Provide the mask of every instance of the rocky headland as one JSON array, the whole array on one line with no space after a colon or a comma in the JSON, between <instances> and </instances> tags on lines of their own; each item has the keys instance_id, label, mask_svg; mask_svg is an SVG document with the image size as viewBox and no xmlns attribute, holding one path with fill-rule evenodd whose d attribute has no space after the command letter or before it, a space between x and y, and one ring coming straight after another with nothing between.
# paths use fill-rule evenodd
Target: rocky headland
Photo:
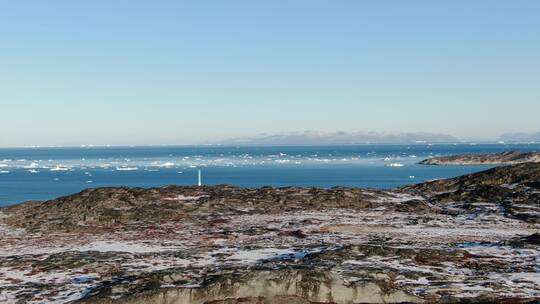
<instances>
[{"instance_id":1,"label":"rocky headland","mask_svg":"<svg viewBox=\"0 0 540 304\"><path fill-rule=\"evenodd\" d=\"M532 162L536 163L540 162L540 152L526 152L526 153L513 150L494 154L465 154L446 156L434 157L423 160L418 164L431 165L508 165L526 163Z\"/></svg>"},{"instance_id":2,"label":"rocky headland","mask_svg":"<svg viewBox=\"0 0 540 304\"><path fill-rule=\"evenodd\" d=\"M183 303L188 304L221 303L482 303L538 303L540 296L540 162L500 167L451 179L433 181L387 191L339 187L329 189L286 187L241 188L224 185L211 187L115 188L98 188L45 202L29 202L0 209L0 303Z\"/></svg>"}]
</instances>

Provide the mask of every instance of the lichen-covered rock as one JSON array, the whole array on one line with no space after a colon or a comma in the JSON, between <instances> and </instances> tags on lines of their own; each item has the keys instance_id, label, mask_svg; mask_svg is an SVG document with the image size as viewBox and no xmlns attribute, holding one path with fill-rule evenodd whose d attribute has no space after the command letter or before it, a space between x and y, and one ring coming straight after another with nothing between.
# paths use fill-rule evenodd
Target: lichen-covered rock
<instances>
[{"instance_id":1,"label":"lichen-covered rock","mask_svg":"<svg viewBox=\"0 0 540 304\"><path fill-rule=\"evenodd\" d=\"M524 153L514 150L493 154L465 154L446 156L434 157L426 159L420 162L420 164L429 165L508 165L526 163L536 163L540 162L540 152L530 152Z\"/></svg>"}]
</instances>

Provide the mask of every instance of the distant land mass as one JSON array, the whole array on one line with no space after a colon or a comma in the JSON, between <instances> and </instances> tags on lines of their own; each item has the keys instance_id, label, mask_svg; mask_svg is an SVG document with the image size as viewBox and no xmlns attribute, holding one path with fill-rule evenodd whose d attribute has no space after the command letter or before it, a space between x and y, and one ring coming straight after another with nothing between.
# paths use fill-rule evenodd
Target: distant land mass
<instances>
[{"instance_id":1,"label":"distant land mass","mask_svg":"<svg viewBox=\"0 0 540 304\"><path fill-rule=\"evenodd\" d=\"M456 143L461 141L457 138L449 135L432 133L395 133L397 134L374 132L328 132L307 131L303 132L294 132L275 134L262 134L255 136L230 139L219 142L219 144L236 145L337 145L360 144L403 144L426 143Z\"/></svg>"},{"instance_id":2,"label":"distant land mass","mask_svg":"<svg viewBox=\"0 0 540 304\"><path fill-rule=\"evenodd\" d=\"M538 133L509 133L501 135L499 138L500 141L509 142L540 142L540 132L536 132Z\"/></svg>"}]
</instances>

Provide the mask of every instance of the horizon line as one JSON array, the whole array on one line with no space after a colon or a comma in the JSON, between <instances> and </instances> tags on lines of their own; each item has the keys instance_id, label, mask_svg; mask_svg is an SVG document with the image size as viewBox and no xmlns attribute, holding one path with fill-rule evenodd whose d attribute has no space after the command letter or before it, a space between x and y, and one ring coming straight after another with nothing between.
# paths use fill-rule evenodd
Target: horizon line
<instances>
[{"instance_id":1,"label":"horizon line","mask_svg":"<svg viewBox=\"0 0 540 304\"><path fill-rule=\"evenodd\" d=\"M326 143L316 144L262 144L190 144L121 144L117 145L113 144L99 145L90 144L70 145L38 145L16 146L0 146L0 149L51 149L56 148L60 149L65 148L135 148L168 147L308 147L331 146L357 146L370 145L374 146L387 145L451 145L468 144L466 145L485 144L517 145L522 144L540 144L540 142L532 141L508 141L482 140L473 141L471 140L464 140L457 142L422 142L400 143L393 142L383 143L342 143L330 144Z\"/></svg>"}]
</instances>

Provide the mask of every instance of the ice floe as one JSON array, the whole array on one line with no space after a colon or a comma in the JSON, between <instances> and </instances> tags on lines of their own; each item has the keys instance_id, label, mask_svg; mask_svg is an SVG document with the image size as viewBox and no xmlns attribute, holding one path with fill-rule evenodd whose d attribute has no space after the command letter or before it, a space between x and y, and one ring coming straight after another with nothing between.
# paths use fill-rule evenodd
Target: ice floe
<instances>
[{"instance_id":1,"label":"ice floe","mask_svg":"<svg viewBox=\"0 0 540 304\"><path fill-rule=\"evenodd\" d=\"M118 171L135 171L140 169L137 167L120 166L117 166L116 169Z\"/></svg>"}]
</instances>

